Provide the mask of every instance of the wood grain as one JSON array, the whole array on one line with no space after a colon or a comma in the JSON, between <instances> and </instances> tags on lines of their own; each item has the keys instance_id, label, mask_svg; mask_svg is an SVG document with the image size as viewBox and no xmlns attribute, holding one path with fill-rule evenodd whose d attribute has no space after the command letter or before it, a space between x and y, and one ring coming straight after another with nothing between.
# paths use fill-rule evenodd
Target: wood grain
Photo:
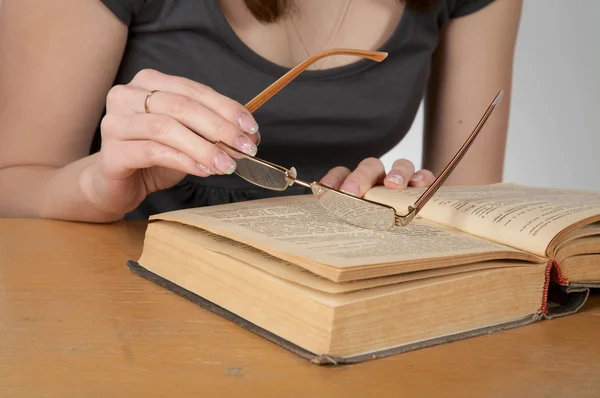
<instances>
[{"instance_id":1,"label":"wood grain","mask_svg":"<svg viewBox=\"0 0 600 398\"><path fill-rule=\"evenodd\" d=\"M131 273L124 263L129 259L137 259L141 251L145 223L123 222L110 225L95 225L42 220L4 220L0 222L0 397L62 397L224 397L233 395L270 397L461 396L493 397L548 396L597 396L600 386L600 297L594 296L579 314L487 336L479 337L356 365L334 368L318 367Z\"/></svg>"}]
</instances>

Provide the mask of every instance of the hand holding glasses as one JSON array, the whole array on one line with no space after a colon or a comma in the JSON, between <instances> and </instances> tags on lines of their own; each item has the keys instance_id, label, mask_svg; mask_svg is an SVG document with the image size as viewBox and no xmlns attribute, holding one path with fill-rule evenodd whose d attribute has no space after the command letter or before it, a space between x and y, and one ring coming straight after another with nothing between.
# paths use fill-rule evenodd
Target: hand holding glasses
<instances>
[{"instance_id":1,"label":"hand holding glasses","mask_svg":"<svg viewBox=\"0 0 600 398\"><path fill-rule=\"evenodd\" d=\"M405 214L398 214L393 207L358 197L353 196L316 182L307 182L297 179L297 173L293 167L289 169L246 154L220 141L214 143L236 161L237 165L235 173L245 180L255 185L268 189L279 191L283 191L293 184L297 184L310 189L321 205L333 215L353 225L374 230L386 230L396 226L405 226L409 224L445 181L466 153L492 112L503 97L503 91L499 91L472 132L458 151L440 174L415 202L413 206L409 206ZM380 62L387 57L387 53L380 52L344 49L334 49L315 54L293 68L245 105L250 112L254 112L314 62L327 56L338 55L358 56Z\"/></svg>"}]
</instances>

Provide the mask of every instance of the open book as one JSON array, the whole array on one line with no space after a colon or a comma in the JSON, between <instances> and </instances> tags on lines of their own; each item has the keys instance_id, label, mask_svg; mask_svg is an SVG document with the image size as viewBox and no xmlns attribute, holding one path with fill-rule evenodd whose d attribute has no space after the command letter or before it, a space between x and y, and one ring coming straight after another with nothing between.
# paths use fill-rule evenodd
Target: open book
<instances>
[{"instance_id":1,"label":"open book","mask_svg":"<svg viewBox=\"0 0 600 398\"><path fill-rule=\"evenodd\" d=\"M330 215L312 195L290 196L169 212L150 217L141 258L128 263L133 271L270 340L320 365L358 362L518 326L575 312L583 305L592 287L600 287L600 193L594 192L537 188L508 184L497 184L483 187L442 187L409 226L377 231L355 227ZM376 186L366 194L366 198L393 206L401 214L423 191L414 187L399 192Z\"/></svg>"}]
</instances>

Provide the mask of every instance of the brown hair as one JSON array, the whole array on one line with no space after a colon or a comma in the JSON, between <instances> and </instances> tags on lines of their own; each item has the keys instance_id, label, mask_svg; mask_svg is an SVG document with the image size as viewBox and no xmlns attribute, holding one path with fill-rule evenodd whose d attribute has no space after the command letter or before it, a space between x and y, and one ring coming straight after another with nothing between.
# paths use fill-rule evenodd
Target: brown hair
<instances>
[{"instance_id":1,"label":"brown hair","mask_svg":"<svg viewBox=\"0 0 600 398\"><path fill-rule=\"evenodd\" d=\"M245 0L246 5L256 19L264 23L271 23L276 21L290 12L293 8L293 0ZM414 9L418 11L426 11L432 7L436 0L399 0L406 4L406 6Z\"/></svg>"}]
</instances>

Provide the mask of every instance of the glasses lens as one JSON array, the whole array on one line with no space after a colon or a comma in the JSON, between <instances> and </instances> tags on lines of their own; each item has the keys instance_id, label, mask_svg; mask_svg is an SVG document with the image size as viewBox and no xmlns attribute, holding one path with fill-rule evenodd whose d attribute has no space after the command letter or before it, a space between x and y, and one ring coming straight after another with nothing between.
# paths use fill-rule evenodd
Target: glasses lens
<instances>
[{"instance_id":1,"label":"glasses lens","mask_svg":"<svg viewBox=\"0 0 600 398\"><path fill-rule=\"evenodd\" d=\"M239 151L220 142L217 145L235 161L237 165L235 171L238 176L254 184L268 189L277 190L284 190L288 185L286 173L282 170L264 163L257 159L250 157Z\"/></svg>"},{"instance_id":2,"label":"glasses lens","mask_svg":"<svg viewBox=\"0 0 600 398\"><path fill-rule=\"evenodd\" d=\"M313 193L317 198L322 206L336 216L353 225L369 229L386 230L391 228L395 223L394 210L389 207L369 202L365 200L348 195L319 184L312 184L311 188Z\"/></svg>"}]
</instances>

